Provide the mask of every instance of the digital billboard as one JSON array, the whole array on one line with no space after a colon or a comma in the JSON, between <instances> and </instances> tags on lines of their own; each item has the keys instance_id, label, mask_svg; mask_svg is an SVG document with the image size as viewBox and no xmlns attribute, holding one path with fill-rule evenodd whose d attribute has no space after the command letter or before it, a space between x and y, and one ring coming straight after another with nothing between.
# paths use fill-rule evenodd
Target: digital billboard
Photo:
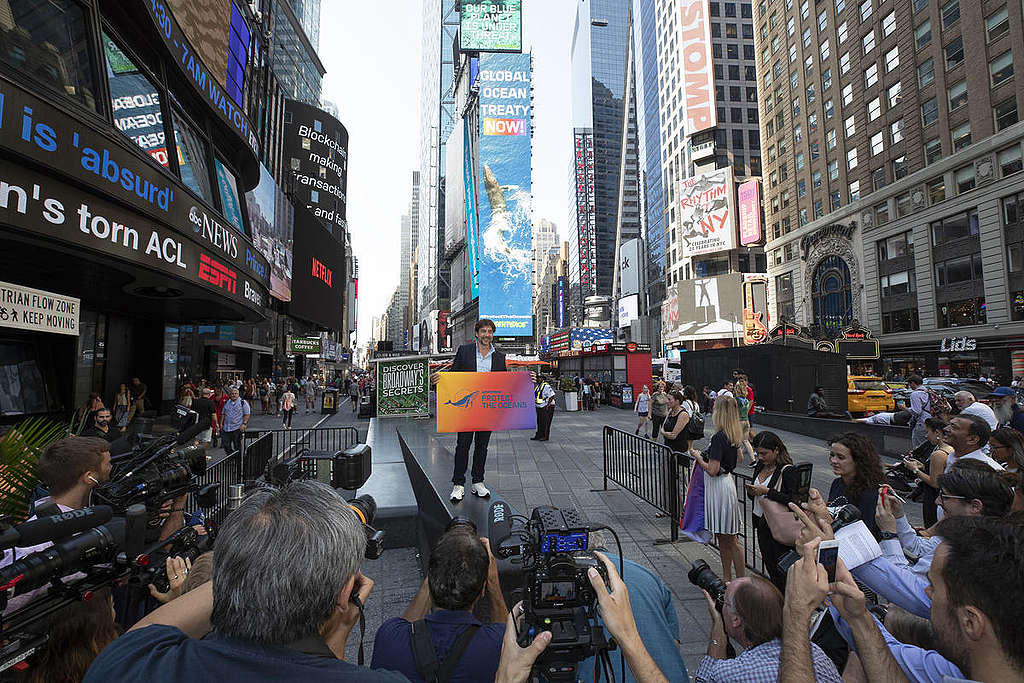
<instances>
[{"instance_id":1,"label":"digital billboard","mask_svg":"<svg viewBox=\"0 0 1024 683\"><path fill-rule=\"evenodd\" d=\"M462 0L460 14L460 50L464 52L522 52L522 19L521 0Z\"/></svg>"},{"instance_id":2,"label":"digital billboard","mask_svg":"<svg viewBox=\"0 0 1024 683\"><path fill-rule=\"evenodd\" d=\"M566 299L566 280L565 276L558 276L557 283L557 313L556 317L557 321L557 327L561 328L565 327Z\"/></svg>"},{"instance_id":3,"label":"digital billboard","mask_svg":"<svg viewBox=\"0 0 1024 683\"><path fill-rule=\"evenodd\" d=\"M619 328L629 327L633 321L639 319L639 295L634 293L620 298L618 304L618 314L619 318L618 322Z\"/></svg>"},{"instance_id":4,"label":"digital billboard","mask_svg":"<svg viewBox=\"0 0 1024 683\"><path fill-rule=\"evenodd\" d=\"M211 74L226 91L238 106L243 106L243 95L251 33L241 12L232 0L167 0L169 6L201 60L210 70Z\"/></svg>"},{"instance_id":5,"label":"digital billboard","mask_svg":"<svg viewBox=\"0 0 1024 683\"><path fill-rule=\"evenodd\" d=\"M597 293L597 265L595 200L596 194L594 160L593 135L591 129L574 129L574 161L576 192L576 204L577 244L572 246L578 253L579 277L583 297Z\"/></svg>"},{"instance_id":6,"label":"digital billboard","mask_svg":"<svg viewBox=\"0 0 1024 683\"><path fill-rule=\"evenodd\" d=\"M734 188L732 168L722 168L682 180L679 193L680 223L680 232L683 243L681 258L729 250L736 248L736 231L734 211Z\"/></svg>"},{"instance_id":7,"label":"digital billboard","mask_svg":"<svg viewBox=\"0 0 1024 683\"><path fill-rule=\"evenodd\" d=\"M681 4L681 22L680 61L683 66L683 89L685 101L685 130L688 135L717 126L717 119L712 70L712 43L711 39L708 0L683 0Z\"/></svg>"},{"instance_id":8,"label":"digital billboard","mask_svg":"<svg viewBox=\"0 0 1024 683\"><path fill-rule=\"evenodd\" d=\"M463 126L464 137L463 142L463 183L467 238L467 256L469 264L471 298L477 298L479 294L479 227L476 194L476 179L473 155L472 156L468 126Z\"/></svg>"},{"instance_id":9,"label":"digital billboard","mask_svg":"<svg viewBox=\"0 0 1024 683\"><path fill-rule=\"evenodd\" d=\"M268 170L261 163L260 170L260 181L257 187L245 194L249 216L253 243L266 258L270 265L270 277L269 281L271 295L281 301L291 301L292 267L294 227L294 209L292 204L280 189Z\"/></svg>"},{"instance_id":10,"label":"digital billboard","mask_svg":"<svg viewBox=\"0 0 1024 683\"><path fill-rule=\"evenodd\" d=\"M640 241L637 237L626 241L621 244L619 257L620 289L620 295L626 296L640 292L640 264L639 260L640 248Z\"/></svg>"},{"instance_id":11,"label":"digital billboard","mask_svg":"<svg viewBox=\"0 0 1024 683\"><path fill-rule=\"evenodd\" d=\"M527 54L485 54L480 57L480 87L479 190L478 212L480 237L479 252L479 317L494 320L496 327L495 336L532 336L532 278L531 111L531 56Z\"/></svg>"},{"instance_id":12,"label":"digital billboard","mask_svg":"<svg viewBox=\"0 0 1024 683\"><path fill-rule=\"evenodd\" d=\"M759 243L762 238L762 227L760 203L760 181L754 179L740 184L737 191L739 219L740 244L746 246Z\"/></svg>"},{"instance_id":13,"label":"digital billboard","mask_svg":"<svg viewBox=\"0 0 1024 683\"><path fill-rule=\"evenodd\" d=\"M346 277L344 270L344 248L326 229L324 225L306 208L295 206L294 270L292 284L292 299L288 311L293 315L334 331L341 331Z\"/></svg>"},{"instance_id":14,"label":"digital billboard","mask_svg":"<svg viewBox=\"0 0 1024 683\"><path fill-rule=\"evenodd\" d=\"M319 108L294 100L286 100L285 152L292 177L293 194L334 232L336 227L345 228L347 212L347 164L348 132L339 121Z\"/></svg>"},{"instance_id":15,"label":"digital billboard","mask_svg":"<svg viewBox=\"0 0 1024 683\"><path fill-rule=\"evenodd\" d=\"M768 281L765 275L745 274L743 286L743 328L744 340L746 344L756 344L768 341L769 325L770 321L768 307Z\"/></svg>"},{"instance_id":16,"label":"digital billboard","mask_svg":"<svg viewBox=\"0 0 1024 683\"><path fill-rule=\"evenodd\" d=\"M458 118L446 143L445 209L445 252L464 240L466 233L465 225L466 217L466 210L464 186L464 154L463 147L465 135L465 119Z\"/></svg>"}]
</instances>

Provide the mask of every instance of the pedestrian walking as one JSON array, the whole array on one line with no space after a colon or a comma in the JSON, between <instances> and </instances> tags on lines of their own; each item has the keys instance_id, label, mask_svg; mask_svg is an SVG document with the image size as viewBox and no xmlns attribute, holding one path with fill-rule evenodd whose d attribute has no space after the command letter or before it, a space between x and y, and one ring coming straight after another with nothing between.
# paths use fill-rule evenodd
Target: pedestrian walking
<instances>
[{"instance_id":1,"label":"pedestrian walking","mask_svg":"<svg viewBox=\"0 0 1024 683\"><path fill-rule=\"evenodd\" d=\"M543 441L549 440L551 425L555 408L555 392L545 376L540 375L535 382L535 399L537 419L537 430L535 436L530 440Z\"/></svg>"},{"instance_id":2,"label":"pedestrian walking","mask_svg":"<svg viewBox=\"0 0 1024 683\"><path fill-rule=\"evenodd\" d=\"M262 415L267 415L270 411L270 389L268 380L264 378L259 383L259 388L262 411Z\"/></svg>"},{"instance_id":3,"label":"pedestrian walking","mask_svg":"<svg viewBox=\"0 0 1024 683\"><path fill-rule=\"evenodd\" d=\"M291 429L292 419L296 409L296 397L289 386L282 396L281 404L282 412L282 427L285 429Z\"/></svg>"},{"instance_id":4,"label":"pedestrian walking","mask_svg":"<svg viewBox=\"0 0 1024 683\"><path fill-rule=\"evenodd\" d=\"M251 414L249 404L240 398L238 387L232 387L229 396L224 402L221 410L222 420L222 445L226 454L231 455L241 449L241 437L245 430Z\"/></svg>"},{"instance_id":5,"label":"pedestrian walking","mask_svg":"<svg viewBox=\"0 0 1024 683\"><path fill-rule=\"evenodd\" d=\"M634 435L639 435L642 429L645 438L649 438L648 431L650 403L651 397L648 385L643 385L640 395L637 398L634 405L634 412L638 417L638 424Z\"/></svg>"},{"instance_id":6,"label":"pedestrian walking","mask_svg":"<svg viewBox=\"0 0 1024 683\"><path fill-rule=\"evenodd\" d=\"M590 382L588 381L583 383L582 389L583 403L583 408L588 411L593 410L592 386Z\"/></svg>"},{"instance_id":7,"label":"pedestrian walking","mask_svg":"<svg viewBox=\"0 0 1024 683\"><path fill-rule=\"evenodd\" d=\"M317 380L312 378L307 380L306 384L304 388L306 413L315 412L315 400L317 385Z\"/></svg>"},{"instance_id":8,"label":"pedestrian walking","mask_svg":"<svg viewBox=\"0 0 1024 683\"><path fill-rule=\"evenodd\" d=\"M114 403L113 422L116 427L122 433L126 432L128 424L130 420L130 394L126 384L122 383L114 399Z\"/></svg>"},{"instance_id":9,"label":"pedestrian walking","mask_svg":"<svg viewBox=\"0 0 1024 683\"><path fill-rule=\"evenodd\" d=\"M665 384L663 380L658 380L654 386L654 393L651 394L650 404L651 432L651 438L655 440L661 435L661 428L668 414L668 395L665 390Z\"/></svg>"},{"instance_id":10,"label":"pedestrian walking","mask_svg":"<svg viewBox=\"0 0 1024 683\"><path fill-rule=\"evenodd\" d=\"M933 415L929 392L924 388L922 378L918 375L911 375L908 379L908 384L911 389L910 399L908 408L911 414L910 426L912 430L911 435L912 448L916 448L927 441L925 421Z\"/></svg>"},{"instance_id":11,"label":"pedestrian walking","mask_svg":"<svg viewBox=\"0 0 1024 683\"><path fill-rule=\"evenodd\" d=\"M353 414L357 413L360 401L360 391L358 382L349 382L348 394L351 400Z\"/></svg>"}]
</instances>

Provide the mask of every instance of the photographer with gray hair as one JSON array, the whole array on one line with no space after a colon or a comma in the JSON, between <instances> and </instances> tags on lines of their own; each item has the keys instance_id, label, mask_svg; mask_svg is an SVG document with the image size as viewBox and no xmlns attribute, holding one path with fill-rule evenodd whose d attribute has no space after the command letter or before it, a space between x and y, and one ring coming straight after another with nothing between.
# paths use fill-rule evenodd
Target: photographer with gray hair
<instances>
[{"instance_id":1,"label":"photographer with gray hair","mask_svg":"<svg viewBox=\"0 0 1024 683\"><path fill-rule=\"evenodd\" d=\"M305 683L351 681L402 681L406 678L392 672L371 670L344 661L345 643L374 584L359 571L367 539L360 523L345 501L328 485L314 481L298 481L280 489L262 489L249 494L224 523L217 538L212 580L149 614L99 655L84 680L90 683L124 680L144 680L154 683L191 680L262 681L301 680Z\"/></svg>"}]
</instances>

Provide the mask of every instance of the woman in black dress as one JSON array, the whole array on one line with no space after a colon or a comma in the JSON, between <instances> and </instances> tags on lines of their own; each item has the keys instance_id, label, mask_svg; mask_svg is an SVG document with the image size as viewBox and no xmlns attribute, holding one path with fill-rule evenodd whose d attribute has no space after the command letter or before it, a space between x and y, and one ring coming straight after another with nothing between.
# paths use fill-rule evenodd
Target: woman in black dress
<instances>
[{"instance_id":1,"label":"woman in black dress","mask_svg":"<svg viewBox=\"0 0 1024 683\"><path fill-rule=\"evenodd\" d=\"M774 432L762 431L755 435L752 445L757 455L757 462L753 471L753 483L745 485L747 496L753 500L752 518L762 559L771 580L781 591L785 591L786 575L779 567L779 560L794 547L779 542L774 538L761 507L761 501L768 499L785 506L792 501L799 487L799 475L783 442Z\"/></svg>"},{"instance_id":2,"label":"woman in black dress","mask_svg":"<svg viewBox=\"0 0 1024 683\"><path fill-rule=\"evenodd\" d=\"M923 450L930 453L926 464L914 458L905 459L904 463L916 474L923 492L922 505L923 521L926 528L933 526L940 518L937 505L938 487L938 479L945 471L947 459L953 452L953 448L944 442L944 430L948 421L943 417L930 417L925 420L925 431L927 443Z\"/></svg>"},{"instance_id":3,"label":"woman in black dress","mask_svg":"<svg viewBox=\"0 0 1024 683\"><path fill-rule=\"evenodd\" d=\"M685 429L690 417L688 413L682 408L683 396L679 391L669 391L668 396L668 414L661 427L661 433L664 438L664 443L674 451L685 453L689 451L689 442L685 435Z\"/></svg>"},{"instance_id":4,"label":"woman in black dress","mask_svg":"<svg viewBox=\"0 0 1024 683\"><path fill-rule=\"evenodd\" d=\"M830 442L830 462L833 473L837 475L830 488L828 499L828 506L841 506L847 503L855 505L861 511L861 519L876 538L880 540L880 533L875 520L875 514L880 485L885 481L880 458L872 442L863 435L850 432L832 438Z\"/></svg>"}]
</instances>

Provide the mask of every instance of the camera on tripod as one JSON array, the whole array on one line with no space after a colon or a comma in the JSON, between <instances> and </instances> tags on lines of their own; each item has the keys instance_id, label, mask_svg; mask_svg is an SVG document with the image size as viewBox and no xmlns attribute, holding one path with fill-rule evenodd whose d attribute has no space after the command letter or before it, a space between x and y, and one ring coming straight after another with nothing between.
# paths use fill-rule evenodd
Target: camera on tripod
<instances>
[{"instance_id":1,"label":"camera on tripod","mask_svg":"<svg viewBox=\"0 0 1024 683\"><path fill-rule=\"evenodd\" d=\"M543 506L534 509L529 520L517 529L513 528L510 510L506 504L498 502L491 506L489 535L499 558L520 554L523 558L524 588L524 625L518 636L518 645L526 647L540 631L551 631L552 640L534 664L536 671L550 681L575 681L580 661L593 655L604 655L615 646L597 622L597 597L588 575L589 568L596 569L607 584L608 574L603 562L590 550L590 524L574 509ZM517 535L521 544L512 546L502 542ZM494 538L507 529L503 538Z\"/></svg>"}]
</instances>

